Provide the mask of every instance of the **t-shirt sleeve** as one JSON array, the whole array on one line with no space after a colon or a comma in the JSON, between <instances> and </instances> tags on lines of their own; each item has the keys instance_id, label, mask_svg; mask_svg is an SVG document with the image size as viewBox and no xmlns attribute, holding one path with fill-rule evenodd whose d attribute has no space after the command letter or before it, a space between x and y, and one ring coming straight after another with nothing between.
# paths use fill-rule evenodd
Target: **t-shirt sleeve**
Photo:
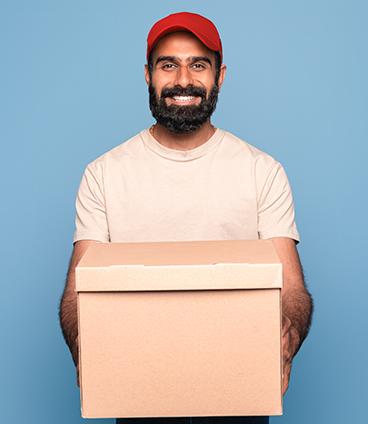
<instances>
[{"instance_id":1,"label":"t-shirt sleeve","mask_svg":"<svg viewBox=\"0 0 368 424\"><path fill-rule=\"evenodd\" d=\"M110 242L106 210L102 169L89 165L86 169L82 178L79 188L76 201L76 229L73 242L81 240L94 240L104 242Z\"/></svg>"},{"instance_id":2,"label":"t-shirt sleeve","mask_svg":"<svg viewBox=\"0 0 368 424\"><path fill-rule=\"evenodd\" d=\"M286 237L291 238L298 242L300 241L298 232L296 226L293 199L289 182L283 167L277 161L265 178L263 186L259 187L258 198L258 231L260 239L267 239L277 237Z\"/></svg>"}]
</instances>

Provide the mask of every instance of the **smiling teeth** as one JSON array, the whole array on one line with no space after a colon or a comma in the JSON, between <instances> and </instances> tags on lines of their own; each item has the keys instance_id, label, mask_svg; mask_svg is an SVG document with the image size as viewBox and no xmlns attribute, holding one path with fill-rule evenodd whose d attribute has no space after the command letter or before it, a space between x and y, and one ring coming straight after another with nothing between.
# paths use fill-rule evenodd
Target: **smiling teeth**
<instances>
[{"instance_id":1,"label":"smiling teeth","mask_svg":"<svg viewBox=\"0 0 368 424\"><path fill-rule=\"evenodd\" d=\"M182 101L180 102L190 101L196 98L193 96L173 96L173 99L176 101Z\"/></svg>"}]
</instances>

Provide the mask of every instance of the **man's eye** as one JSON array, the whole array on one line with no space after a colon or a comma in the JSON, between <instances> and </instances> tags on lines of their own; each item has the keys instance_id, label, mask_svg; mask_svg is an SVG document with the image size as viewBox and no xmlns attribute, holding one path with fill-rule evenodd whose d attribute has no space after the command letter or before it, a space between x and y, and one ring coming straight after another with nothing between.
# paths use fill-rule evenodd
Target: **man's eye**
<instances>
[{"instance_id":1,"label":"man's eye","mask_svg":"<svg viewBox=\"0 0 368 424\"><path fill-rule=\"evenodd\" d=\"M173 69L175 68L175 65L173 64L169 64L171 63L162 65L162 69L170 69L168 70Z\"/></svg>"},{"instance_id":2,"label":"man's eye","mask_svg":"<svg viewBox=\"0 0 368 424\"><path fill-rule=\"evenodd\" d=\"M205 69L205 66L203 64L199 63L196 63L192 65L192 68L195 69L199 70L204 69Z\"/></svg>"}]
</instances>

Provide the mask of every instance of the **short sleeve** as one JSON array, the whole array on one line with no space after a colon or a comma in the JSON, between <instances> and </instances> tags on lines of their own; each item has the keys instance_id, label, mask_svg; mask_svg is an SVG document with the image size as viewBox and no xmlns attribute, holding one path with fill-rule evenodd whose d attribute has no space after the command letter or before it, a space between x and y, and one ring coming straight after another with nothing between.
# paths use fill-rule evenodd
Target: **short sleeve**
<instances>
[{"instance_id":1,"label":"short sleeve","mask_svg":"<svg viewBox=\"0 0 368 424\"><path fill-rule=\"evenodd\" d=\"M86 169L82 178L79 188L76 201L76 229L73 242L81 240L94 240L104 242L110 241L105 202L103 178L103 170L99 167L89 165Z\"/></svg>"},{"instance_id":2,"label":"short sleeve","mask_svg":"<svg viewBox=\"0 0 368 424\"><path fill-rule=\"evenodd\" d=\"M258 201L258 230L259 238L266 239L277 237L286 237L291 238L299 242L299 235L296 226L293 199L289 182L283 167L277 162L270 171L266 177L263 186L259 188Z\"/></svg>"}]
</instances>

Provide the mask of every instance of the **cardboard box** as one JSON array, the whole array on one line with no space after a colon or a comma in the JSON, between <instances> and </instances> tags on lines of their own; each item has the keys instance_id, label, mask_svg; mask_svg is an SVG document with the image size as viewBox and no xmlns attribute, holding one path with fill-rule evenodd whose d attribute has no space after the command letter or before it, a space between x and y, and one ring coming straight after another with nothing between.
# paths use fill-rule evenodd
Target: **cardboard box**
<instances>
[{"instance_id":1,"label":"cardboard box","mask_svg":"<svg viewBox=\"0 0 368 424\"><path fill-rule=\"evenodd\" d=\"M76 289L78 293L79 347L82 416L86 418L274 415L282 414L281 302L282 268L273 243L265 240L243 241L231 241L140 243L92 243L76 269Z\"/></svg>"}]
</instances>

